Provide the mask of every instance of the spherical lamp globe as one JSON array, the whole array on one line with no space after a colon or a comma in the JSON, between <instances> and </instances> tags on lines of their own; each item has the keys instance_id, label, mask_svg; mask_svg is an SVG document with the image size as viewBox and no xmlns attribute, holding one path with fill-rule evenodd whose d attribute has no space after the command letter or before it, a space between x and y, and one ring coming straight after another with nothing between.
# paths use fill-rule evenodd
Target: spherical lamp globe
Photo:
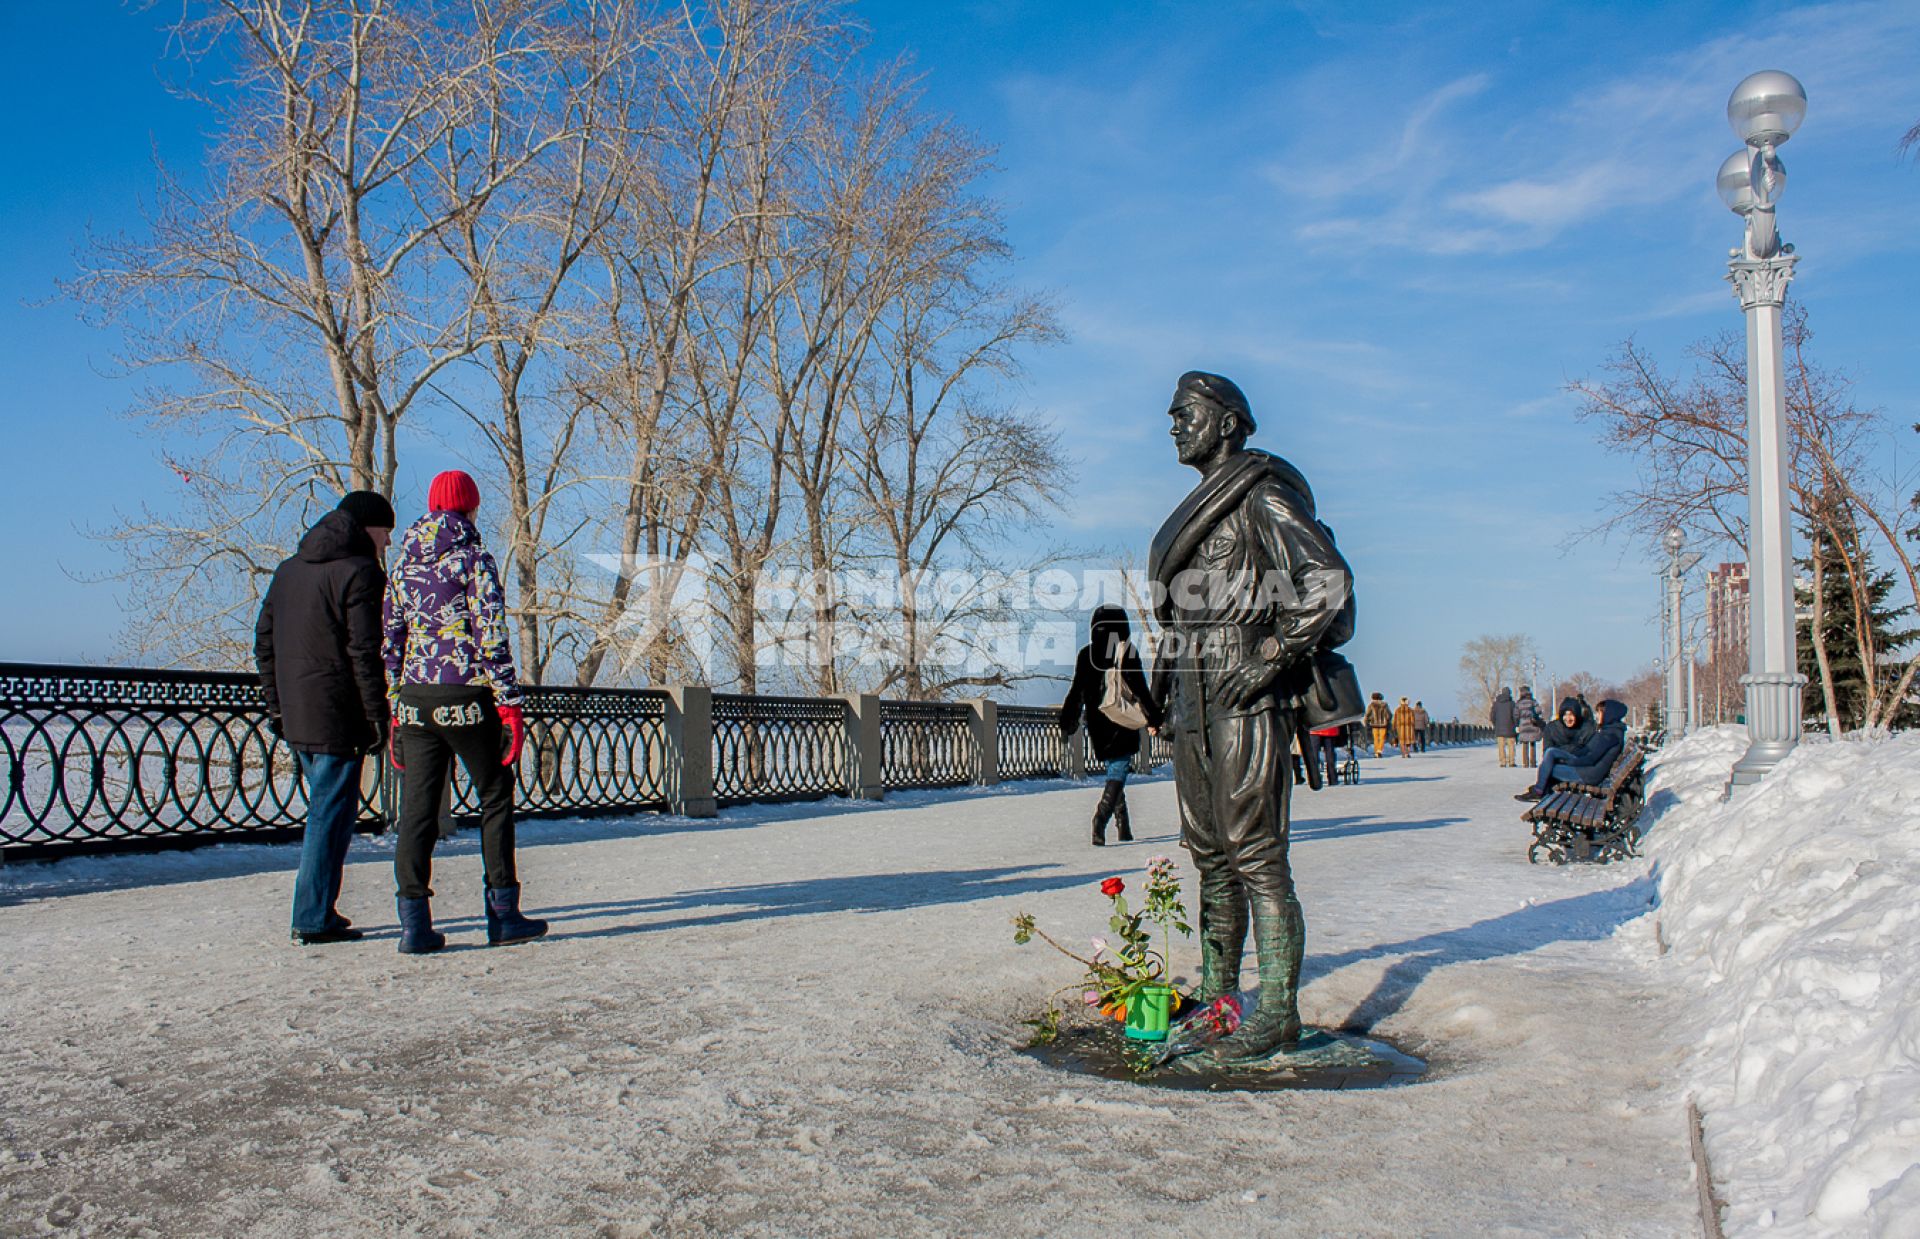
<instances>
[{"instance_id":1,"label":"spherical lamp globe","mask_svg":"<svg viewBox=\"0 0 1920 1239\"><path fill-rule=\"evenodd\" d=\"M1727 113L1730 124L1742 141L1752 146L1773 145L1786 141L1800 125L1806 111L1807 99L1803 86L1791 75L1779 70L1766 70L1749 75L1736 86L1727 104Z\"/></svg>"}]
</instances>

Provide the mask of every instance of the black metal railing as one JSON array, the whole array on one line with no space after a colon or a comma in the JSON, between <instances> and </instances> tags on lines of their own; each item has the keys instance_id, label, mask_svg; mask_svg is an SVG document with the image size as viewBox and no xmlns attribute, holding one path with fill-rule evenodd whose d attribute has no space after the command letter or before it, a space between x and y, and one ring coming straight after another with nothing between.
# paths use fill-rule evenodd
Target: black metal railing
<instances>
[{"instance_id":1,"label":"black metal railing","mask_svg":"<svg viewBox=\"0 0 1920 1239\"><path fill-rule=\"evenodd\" d=\"M1060 727L1058 707L999 705L997 711L998 777L1003 780L1060 777L1066 765L1066 739Z\"/></svg>"},{"instance_id":2,"label":"black metal railing","mask_svg":"<svg viewBox=\"0 0 1920 1239\"><path fill-rule=\"evenodd\" d=\"M713 795L720 806L750 801L788 801L849 794L852 776L852 750L849 737L848 706L843 699L769 696L715 693L712 698Z\"/></svg>"},{"instance_id":3,"label":"black metal railing","mask_svg":"<svg viewBox=\"0 0 1920 1239\"><path fill-rule=\"evenodd\" d=\"M541 686L524 688L527 740L517 767L516 815L526 818L549 818L664 809L669 802L668 694L657 690L613 689L575 689ZM462 820L479 814L478 798L463 768L455 762L450 811ZM389 764L381 763L388 804L398 808L398 778Z\"/></svg>"},{"instance_id":4,"label":"black metal railing","mask_svg":"<svg viewBox=\"0 0 1920 1239\"><path fill-rule=\"evenodd\" d=\"M0 793L0 845L48 845L264 832L297 828L306 820L306 791L294 753L273 736L255 676L0 663L0 755L5 757L6 787ZM378 792L363 799L362 819L379 821Z\"/></svg>"},{"instance_id":5,"label":"black metal railing","mask_svg":"<svg viewBox=\"0 0 1920 1239\"><path fill-rule=\"evenodd\" d=\"M969 706L954 703L881 700L880 723L882 747L882 786L890 788L955 786L975 781L981 772L978 749L973 737L973 713Z\"/></svg>"},{"instance_id":6,"label":"black metal railing","mask_svg":"<svg viewBox=\"0 0 1920 1239\"><path fill-rule=\"evenodd\" d=\"M523 817L573 817L697 806L706 795L717 805L855 795L876 757L882 789L949 787L990 780L1082 775L1085 740L1061 734L1057 706L994 706L995 728L984 733L985 707L960 703L738 695L689 689L686 716L667 690L527 688L527 743L517 770L517 810ZM0 846L10 856L175 845L224 839L290 837L304 825L308 803L297 756L271 733L257 680L252 675L0 663ZM363 779L360 825L375 830L392 821L400 779L383 757L370 759ZM1430 745L1490 741L1490 727L1437 722L1428 728ZM479 809L465 771L455 769L448 805L455 820L471 818ZM1163 767L1172 759L1172 737L1165 733L1144 743L1136 769ZM689 752L712 758L695 773Z\"/></svg>"}]
</instances>

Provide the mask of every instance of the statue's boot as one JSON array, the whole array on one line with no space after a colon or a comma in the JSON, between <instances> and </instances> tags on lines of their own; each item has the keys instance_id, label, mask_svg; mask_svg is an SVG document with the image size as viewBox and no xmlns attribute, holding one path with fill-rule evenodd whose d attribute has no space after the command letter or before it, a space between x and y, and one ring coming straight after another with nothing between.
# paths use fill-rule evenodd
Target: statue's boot
<instances>
[{"instance_id":1,"label":"statue's boot","mask_svg":"<svg viewBox=\"0 0 1920 1239\"><path fill-rule=\"evenodd\" d=\"M1248 930L1248 911L1245 896L1238 883L1228 875L1201 878L1199 893L1199 928L1202 959L1202 979L1195 1001L1204 1006L1239 988L1241 963Z\"/></svg>"},{"instance_id":2,"label":"statue's boot","mask_svg":"<svg viewBox=\"0 0 1920 1239\"><path fill-rule=\"evenodd\" d=\"M1304 920L1297 899L1291 897L1254 899L1251 917L1256 943L1260 983L1256 1006L1235 1031L1212 1046L1207 1056L1222 1066L1245 1065L1263 1060L1275 1051L1298 1043L1301 1032L1297 995L1304 944Z\"/></svg>"},{"instance_id":3,"label":"statue's boot","mask_svg":"<svg viewBox=\"0 0 1920 1239\"><path fill-rule=\"evenodd\" d=\"M1108 821L1114 813L1124 785L1118 780L1109 780L1105 782L1103 794L1097 805L1092 822L1091 840L1092 846L1105 846L1105 829Z\"/></svg>"}]
</instances>

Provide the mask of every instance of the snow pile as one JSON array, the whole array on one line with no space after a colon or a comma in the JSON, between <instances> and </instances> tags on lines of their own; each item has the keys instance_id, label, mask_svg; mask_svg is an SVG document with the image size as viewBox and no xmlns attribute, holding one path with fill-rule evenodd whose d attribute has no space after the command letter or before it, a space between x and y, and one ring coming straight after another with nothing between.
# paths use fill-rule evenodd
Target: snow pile
<instances>
[{"instance_id":1,"label":"snow pile","mask_svg":"<svg viewBox=\"0 0 1920 1239\"><path fill-rule=\"evenodd\" d=\"M1920 1233L1920 735L1832 742L1813 736L1760 784L1719 801L1728 771L1745 747L1744 728L1723 727L1691 736L1662 757L1649 781L1651 821L1647 850L1658 862L1661 933L1685 985L1699 995L1679 1030L1694 1047L1688 1070L1702 1111L1716 1185L1728 1203L1729 1234L1912 1236Z\"/></svg>"}]
</instances>

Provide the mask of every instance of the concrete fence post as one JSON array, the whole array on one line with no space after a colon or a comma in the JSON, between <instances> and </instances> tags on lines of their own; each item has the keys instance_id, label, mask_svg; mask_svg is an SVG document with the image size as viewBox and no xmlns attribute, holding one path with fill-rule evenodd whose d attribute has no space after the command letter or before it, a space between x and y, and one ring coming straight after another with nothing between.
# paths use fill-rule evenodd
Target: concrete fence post
<instances>
[{"instance_id":1,"label":"concrete fence post","mask_svg":"<svg viewBox=\"0 0 1920 1239\"><path fill-rule=\"evenodd\" d=\"M665 688L668 698L667 726L669 799L673 811L687 817L702 818L715 816L717 809L714 791L712 705L712 688L702 685L670 685Z\"/></svg>"},{"instance_id":2,"label":"concrete fence post","mask_svg":"<svg viewBox=\"0 0 1920 1239\"><path fill-rule=\"evenodd\" d=\"M844 696L848 712L848 736L850 747L851 773L849 791L853 798L865 800L878 800L884 798L883 763L883 745L880 712L880 697L876 694L857 694Z\"/></svg>"},{"instance_id":3,"label":"concrete fence post","mask_svg":"<svg viewBox=\"0 0 1920 1239\"><path fill-rule=\"evenodd\" d=\"M990 698L971 698L967 703L971 714L970 725L977 758L977 784L990 787L999 781L999 756L997 714L997 703Z\"/></svg>"}]
</instances>

